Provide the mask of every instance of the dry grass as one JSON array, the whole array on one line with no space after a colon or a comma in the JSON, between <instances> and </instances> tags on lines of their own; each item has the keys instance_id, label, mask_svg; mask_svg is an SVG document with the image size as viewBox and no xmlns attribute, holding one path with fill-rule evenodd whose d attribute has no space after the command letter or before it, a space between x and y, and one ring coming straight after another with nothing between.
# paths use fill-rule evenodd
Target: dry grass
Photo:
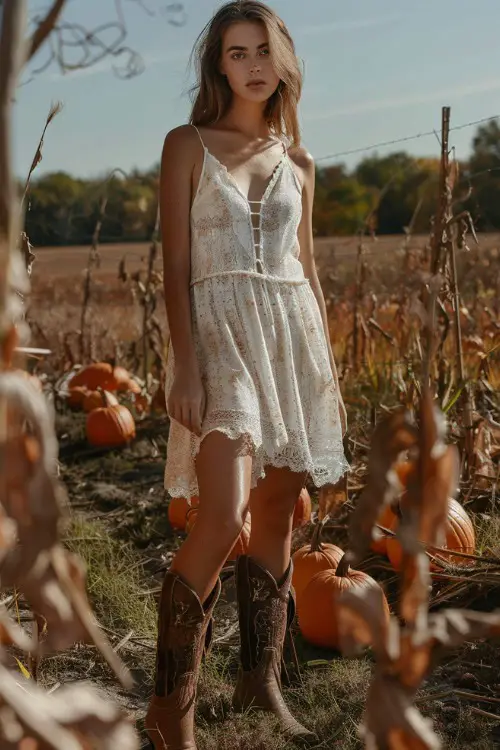
<instances>
[{"instance_id":1,"label":"dry grass","mask_svg":"<svg viewBox=\"0 0 500 750\"><path fill-rule=\"evenodd\" d=\"M143 557L130 546L122 543L104 513L100 521L74 516L66 543L81 555L88 565L88 592L95 613L115 644L132 629L139 642L154 644L156 633L156 602L151 590L158 587L158 578L147 574L141 562ZM295 678L293 684L284 690L287 703L298 718L317 732L322 741L317 748L338 748L344 750L360 750L363 746L357 731L371 674L372 664L370 653L359 659L345 659L334 653L311 648L297 635L297 645L302 673L302 684ZM260 713L233 714L231 700L238 662L237 647L215 646L202 668L197 709L197 737L202 750L290 750L293 746L279 734L274 718ZM460 665L462 660L473 659L490 663L496 652L492 651L484 656L468 647L457 653L442 670L438 670L419 695L428 700L419 707L432 719L445 748L460 750L491 750L494 723L471 712L470 708L453 697L437 700L428 697L434 693L440 693L463 679L463 672L471 669ZM42 680L45 685L87 678L111 691L110 675L96 657L95 650L81 645L42 662ZM137 691L132 695L114 694L137 719L139 732L147 700L152 688L154 648L134 650L133 644L122 655L138 679ZM479 544L491 546L495 533L500 534L500 523L478 525ZM165 546L177 546L183 538L178 535ZM216 611L216 627L220 625L221 613ZM116 455L114 460L119 470L120 458ZM487 670L487 679L494 670Z\"/></svg>"},{"instance_id":2,"label":"dry grass","mask_svg":"<svg viewBox=\"0 0 500 750\"><path fill-rule=\"evenodd\" d=\"M487 556L492 554L496 556L500 555L500 516L493 508L493 512L485 514L476 514L475 519L476 543L476 554L483 555Z\"/></svg>"},{"instance_id":3,"label":"dry grass","mask_svg":"<svg viewBox=\"0 0 500 750\"><path fill-rule=\"evenodd\" d=\"M361 715L364 696L369 680L370 665L367 659L349 662L338 659L325 667L304 671L303 684L285 689L286 700L295 716L317 732L322 740L318 747L328 748L337 746L348 749L359 747L356 725ZM205 666L200 686L200 699L198 707L200 745L206 750L252 750L256 748L270 750L283 750L291 745L279 734L274 718L253 711L236 717L230 710L234 667L233 658L217 653Z\"/></svg>"}]
</instances>

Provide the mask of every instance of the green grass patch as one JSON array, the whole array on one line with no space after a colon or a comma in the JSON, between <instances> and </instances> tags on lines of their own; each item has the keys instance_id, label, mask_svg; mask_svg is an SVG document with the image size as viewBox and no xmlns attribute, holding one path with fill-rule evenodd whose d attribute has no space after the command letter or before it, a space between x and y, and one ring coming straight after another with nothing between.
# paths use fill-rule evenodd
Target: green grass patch
<instances>
[{"instance_id":1,"label":"green grass patch","mask_svg":"<svg viewBox=\"0 0 500 750\"><path fill-rule=\"evenodd\" d=\"M75 515L72 520L64 541L67 547L78 554L87 565L87 592L94 612L99 622L105 627L118 633L126 632L133 629L136 636L150 639L156 637L157 607L153 595L148 592L148 585L141 580L142 563L137 553L124 542L113 539L104 523L96 520L85 520Z\"/></svg>"}]
</instances>

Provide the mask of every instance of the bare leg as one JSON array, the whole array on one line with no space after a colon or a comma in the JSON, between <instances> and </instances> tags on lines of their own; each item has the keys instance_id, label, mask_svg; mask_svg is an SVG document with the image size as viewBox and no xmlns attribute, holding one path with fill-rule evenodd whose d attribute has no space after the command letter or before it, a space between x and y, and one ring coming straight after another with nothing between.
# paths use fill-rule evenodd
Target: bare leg
<instances>
[{"instance_id":1,"label":"bare leg","mask_svg":"<svg viewBox=\"0 0 500 750\"><path fill-rule=\"evenodd\" d=\"M211 432L202 442L196 463L200 504L195 526L175 557L163 583L159 612L155 689L145 720L145 727L155 750L166 747L170 750L196 750L194 734L194 710L200 664L213 610L220 592L219 573L242 528L248 511L252 458L242 455L242 440L232 441L219 432Z\"/></svg>"},{"instance_id":2,"label":"bare leg","mask_svg":"<svg viewBox=\"0 0 500 750\"><path fill-rule=\"evenodd\" d=\"M199 508L195 526L178 551L172 562L171 568L184 577L189 583L203 602L212 590L230 551L241 531L248 511L252 462L251 455L239 455L242 451L243 439L231 440L221 432L216 431L208 434L202 442L196 463L196 468L199 487Z\"/></svg>"},{"instance_id":3,"label":"bare leg","mask_svg":"<svg viewBox=\"0 0 500 750\"><path fill-rule=\"evenodd\" d=\"M278 580L283 576L289 565L293 516L295 505L306 479L307 473L297 473L285 468L266 467L266 475L250 493L250 509L252 520L249 554Z\"/></svg>"}]
</instances>

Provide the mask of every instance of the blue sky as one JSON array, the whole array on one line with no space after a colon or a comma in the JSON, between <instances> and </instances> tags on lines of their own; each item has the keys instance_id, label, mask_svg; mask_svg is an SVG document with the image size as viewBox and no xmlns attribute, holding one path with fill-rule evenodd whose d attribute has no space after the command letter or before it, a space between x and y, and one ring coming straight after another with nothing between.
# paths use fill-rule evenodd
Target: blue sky
<instances>
[{"instance_id":1,"label":"blue sky","mask_svg":"<svg viewBox=\"0 0 500 750\"><path fill-rule=\"evenodd\" d=\"M332 154L439 128L441 105L451 105L452 127L500 113L500 1L491 0L275 0L270 3L288 24L305 67L305 85L300 111L304 143L317 160ZM20 176L26 175L51 102L60 100L65 106L46 133L43 160L36 173L63 170L82 177L102 175L112 168L148 168L159 160L163 139L169 129L187 121L190 105L187 92L192 79L186 64L195 38L220 3L216 0L185 0L185 25L170 25L166 0L142 0L153 16L129 0L122 1L129 32L126 42L143 56L146 71L133 80L120 80L112 72L112 60L102 61L89 70L61 75L55 65L18 88L14 127L15 171ZM117 18L114 0L70 0L64 17L90 27ZM396 146L378 148L380 155L401 148L417 155L438 156L439 144L434 134ZM475 127L454 131L451 140L459 158L467 157ZM351 167L371 151L335 158ZM31 13L47 6L43 0L29 0ZM46 57L40 52L32 67L40 66Z\"/></svg>"}]
</instances>

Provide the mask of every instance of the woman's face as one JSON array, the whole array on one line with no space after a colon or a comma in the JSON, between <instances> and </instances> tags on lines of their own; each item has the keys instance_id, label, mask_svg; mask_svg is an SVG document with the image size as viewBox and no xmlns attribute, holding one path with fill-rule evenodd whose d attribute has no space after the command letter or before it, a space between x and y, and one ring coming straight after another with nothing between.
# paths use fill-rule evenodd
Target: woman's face
<instances>
[{"instance_id":1,"label":"woman's face","mask_svg":"<svg viewBox=\"0 0 500 750\"><path fill-rule=\"evenodd\" d=\"M238 22L231 25L226 31L223 37L222 44L221 72L227 76L228 82L233 92L242 98L257 102L265 102L271 97L279 84L280 80L273 67L271 59L267 33L264 25L254 22Z\"/></svg>"}]
</instances>

